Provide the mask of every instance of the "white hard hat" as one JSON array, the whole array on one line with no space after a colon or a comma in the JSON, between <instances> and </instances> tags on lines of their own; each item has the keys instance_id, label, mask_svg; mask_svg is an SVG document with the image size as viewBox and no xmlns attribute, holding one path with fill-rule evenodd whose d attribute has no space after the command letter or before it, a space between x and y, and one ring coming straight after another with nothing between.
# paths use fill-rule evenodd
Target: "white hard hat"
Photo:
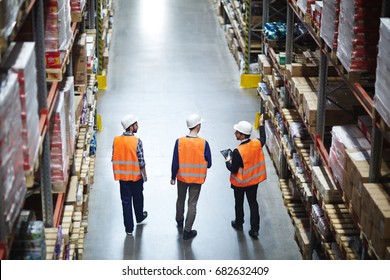
<instances>
[{"instance_id":1,"label":"white hard hat","mask_svg":"<svg viewBox=\"0 0 390 280\"><path fill-rule=\"evenodd\" d=\"M193 114L189 116L186 121L187 126L189 129L193 128L199 124L200 124L204 121L200 116L196 114Z\"/></svg>"},{"instance_id":2,"label":"white hard hat","mask_svg":"<svg viewBox=\"0 0 390 280\"><path fill-rule=\"evenodd\" d=\"M240 121L239 123L234 125L233 128L243 134L247 135L251 135L252 131L252 126L249 122L245 121Z\"/></svg>"},{"instance_id":3,"label":"white hard hat","mask_svg":"<svg viewBox=\"0 0 390 280\"><path fill-rule=\"evenodd\" d=\"M121 121L121 123L123 127L125 130L129 127L136 122L137 122L137 118L133 115L131 114L127 114L129 115L124 116Z\"/></svg>"}]
</instances>

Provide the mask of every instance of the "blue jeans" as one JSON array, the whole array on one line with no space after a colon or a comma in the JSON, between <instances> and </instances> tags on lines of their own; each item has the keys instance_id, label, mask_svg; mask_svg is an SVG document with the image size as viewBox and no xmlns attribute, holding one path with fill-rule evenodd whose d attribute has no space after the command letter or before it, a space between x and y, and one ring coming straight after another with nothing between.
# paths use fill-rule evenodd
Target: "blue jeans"
<instances>
[{"instance_id":1,"label":"blue jeans","mask_svg":"<svg viewBox=\"0 0 390 280\"><path fill-rule=\"evenodd\" d=\"M119 181L120 185L120 192L122 203L124 223L125 228L126 232L132 232L134 228L133 215L132 210L134 206L135 217L137 222L142 221L143 217L144 200L143 193L143 181L142 179L136 182L132 181Z\"/></svg>"}]
</instances>

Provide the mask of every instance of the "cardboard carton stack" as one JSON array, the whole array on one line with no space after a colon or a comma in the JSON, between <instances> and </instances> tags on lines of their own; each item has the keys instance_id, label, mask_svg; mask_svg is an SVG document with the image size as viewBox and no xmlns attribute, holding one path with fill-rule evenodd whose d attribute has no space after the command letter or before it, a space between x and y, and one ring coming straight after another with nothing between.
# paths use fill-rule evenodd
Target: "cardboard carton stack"
<instances>
[{"instance_id":1,"label":"cardboard carton stack","mask_svg":"<svg viewBox=\"0 0 390 280\"><path fill-rule=\"evenodd\" d=\"M374 250L376 255L381 259L386 258L386 247L390 245L390 197L381 184L373 184L369 183L367 184L363 184L361 202L362 202L361 217L361 225L362 229Z\"/></svg>"}]
</instances>

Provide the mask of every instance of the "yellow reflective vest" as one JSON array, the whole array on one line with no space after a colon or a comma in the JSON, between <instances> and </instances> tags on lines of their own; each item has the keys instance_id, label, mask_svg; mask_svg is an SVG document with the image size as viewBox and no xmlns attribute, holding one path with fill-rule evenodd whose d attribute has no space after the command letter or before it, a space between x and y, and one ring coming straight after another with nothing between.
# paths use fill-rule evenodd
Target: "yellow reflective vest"
<instances>
[{"instance_id":1,"label":"yellow reflective vest","mask_svg":"<svg viewBox=\"0 0 390 280\"><path fill-rule=\"evenodd\" d=\"M181 181L189 184L190 183L203 184L205 181L207 173L207 162L205 159L205 147L206 143L205 139L199 137L195 138L187 137L182 137L178 139L178 155L179 167L177 175L177 179Z\"/></svg>"},{"instance_id":2,"label":"yellow reflective vest","mask_svg":"<svg viewBox=\"0 0 390 280\"><path fill-rule=\"evenodd\" d=\"M134 136L125 136L121 135L114 138L112 162L114 177L115 180L132 181L139 181L142 177L138 159L136 151L138 142L138 138Z\"/></svg>"},{"instance_id":3,"label":"yellow reflective vest","mask_svg":"<svg viewBox=\"0 0 390 280\"><path fill-rule=\"evenodd\" d=\"M263 181L267 178L265 162L264 155L262 150L260 141L257 139L252 139L248 143L238 146L237 148L242 158L244 167L240 167L237 173L231 173L230 181L233 186L240 187L247 187L255 185Z\"/></svg>"}]
</instances>

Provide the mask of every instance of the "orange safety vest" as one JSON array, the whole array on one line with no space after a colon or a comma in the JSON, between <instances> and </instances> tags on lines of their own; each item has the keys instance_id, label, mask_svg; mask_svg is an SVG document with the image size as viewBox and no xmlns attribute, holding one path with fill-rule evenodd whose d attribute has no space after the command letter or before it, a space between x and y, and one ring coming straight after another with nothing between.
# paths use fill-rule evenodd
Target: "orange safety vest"
<instances>
[{"instance_id":1,"label":"orange safety vest","mask_svg":"<svg viewBox=\"0 0 390 280\"><path fill-rule=\"evenodd\" d=\"M267 178L265 160L260 141L258 139L254 139L243 145L239 145L237 148L242 158L244 167L240 167L237 173L231 173L230 180L231 184L237 187L245 187L252 186L258 184L263 181Z\"/></svg>"},{"instance_id":2,"label":"orange safety vest","mask_svg":"<svg viewBox=\"0 0 390 280\"><path fill-rule=\"evenodd\" d=\"M113 167L114 179L116 180L131 181L139 181L142 177L137 155L136 150L138 142L138 138L134 136L125 136L121 135L114 138L113 149L112 163Z\"/></svg>"},{"instance_id":3,"label":"orange safety vest","mask_svg":"<svg viewBox=\"0 0 390 280\"><path fill-rule=\"evenodd\" d=\"M197 137L198 138L185 137L181 137L178 141L178 153L179 167L177 175L177 179L181 181L189 184L190 183L203 184L205 181L207 173L207 162L204 155L206 142L203 138Z\"/></svg>"}]
</instances>

